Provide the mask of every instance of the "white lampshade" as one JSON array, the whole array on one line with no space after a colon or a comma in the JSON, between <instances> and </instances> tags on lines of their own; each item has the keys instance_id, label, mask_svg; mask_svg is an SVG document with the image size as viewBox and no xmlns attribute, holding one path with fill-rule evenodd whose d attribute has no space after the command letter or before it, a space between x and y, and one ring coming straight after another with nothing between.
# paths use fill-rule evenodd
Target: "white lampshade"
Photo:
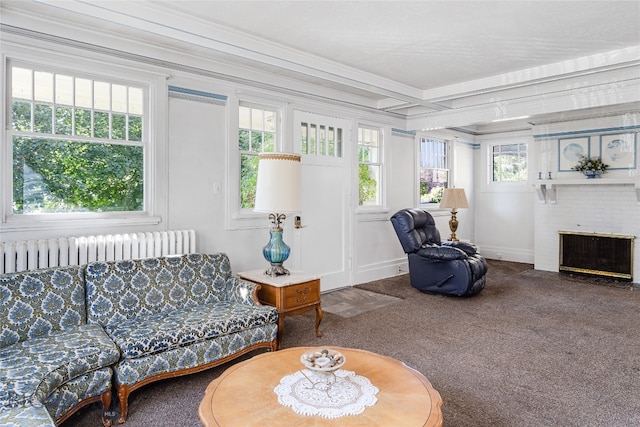
<instances>
[{"instance_id":1,"label":"white lampshade","mask_svg":"<svg viewBox=\"0 0 640 427\"><path fill-rule=\"evenodd\" d=\"M275 213L292 213L300 211L300 156L295 154L281 153L261 153L259 157L257 185L254 211L258 212Z\"/></svg>"},{"instance_id":2,"label":"white lampshade","mask_svg":"<svg viewBox=\"0 0 640 427\"><path fill-rule=\"evenodd\" d=\"M441 208L453 209L464 208L469 208L467 200L464 189L460 188L446 188L444 191L443 197L439 206Z\"/></svg>"}]
</instances>

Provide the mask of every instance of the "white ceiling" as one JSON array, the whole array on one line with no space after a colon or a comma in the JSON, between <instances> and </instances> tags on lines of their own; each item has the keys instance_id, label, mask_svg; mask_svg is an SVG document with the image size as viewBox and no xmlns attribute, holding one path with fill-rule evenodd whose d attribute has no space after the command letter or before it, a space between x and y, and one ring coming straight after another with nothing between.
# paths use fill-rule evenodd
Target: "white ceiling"
<instances>
[{"instance_id":1,"label":"white ceiling","mask_svg":"<svg viewBox=\"0 0 640 427\"><path fill-rule=\"evenodd\" d=\"M363 105L408 116L440 111L486 101L475 99L481 94L486 96L504 90L584 75L592 71L640 65L640 1L197 1L141 0L137 1L67 0L2 1L3 8L26 11L83 23L97 30L109 31L214 59L287 78L291 78L353 97Z\"/></svg>"}]
</instances>

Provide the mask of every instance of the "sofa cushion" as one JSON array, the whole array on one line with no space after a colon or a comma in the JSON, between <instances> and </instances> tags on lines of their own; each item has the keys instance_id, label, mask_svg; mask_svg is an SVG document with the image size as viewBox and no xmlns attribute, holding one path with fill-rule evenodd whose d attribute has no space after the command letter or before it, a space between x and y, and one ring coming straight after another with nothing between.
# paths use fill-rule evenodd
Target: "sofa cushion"
<instances>
[{"instance_id":1,"label":"sofa cushion","mask_svg":"<svg viewBox=\"0 0 640 427\"><path fill-rule=\"evenodd\" d=\"M43 337L34 338L0 349L0 407L14 407L27 405L40 406L53 390L71 379L88 372L114 364L119 360L120 353L115 344L98 325L82 325L72 330L63 331Z\"/></svg>"},{"instance_id":2,"label":"sofa cushion","mask_svg":"<svg viewBox=\"0 0 640 427\"><path fill-rule=\"evenodd\" d=\"M56 427L56 425L44 407L25 406L27 407L21 407L0 409L0 425L4 427Z\"/></svg>"},{"instance_id":3,"label":"sofa cushion","mask_svg":"<svg viewBox=\"0 0 640 427\"><path fill-rule=\"evenodd\" d=\"M104 325L116 325L138 317L206 304L211 304L224 300L229 300L227 282L231 277L231 267L226 254L189 254L184 256L149 258L149 259L91 263L87 267L86 276L88 321Z\"/></svg>"},{"instance_id":4,"label":"sofa cushion","mask_svg":"<svg viewBox=\"0 0 640 427\"><path fill-rule=\"evenodd\" d=\"M278 316L277 310L273 307L236 303L226 301L212 304L207 304L177 309L164 313L157 313L126 321L118 324L106 326L105 330L121 349L123 358L137 358L189 345L221 336L277 322Z\"/></svg>"},{"instance_id":5,"label":"sofa cushion","mask_svg":"<svg viewBox=\"0 0 640 427\"><path fill-rule=\"evenodd\" d=\"M0 275L0 318L2 322L0 326L0 347L8 346L20 341L50 334L86 323L85 298L85 291L83 267L71 266L27 271Z\"/></svg>"}]
</instances>

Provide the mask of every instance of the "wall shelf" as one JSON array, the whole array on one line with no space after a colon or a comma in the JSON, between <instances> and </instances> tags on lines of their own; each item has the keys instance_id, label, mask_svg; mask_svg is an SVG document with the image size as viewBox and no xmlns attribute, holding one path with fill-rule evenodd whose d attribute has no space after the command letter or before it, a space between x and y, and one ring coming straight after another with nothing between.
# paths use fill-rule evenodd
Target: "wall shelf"
<instances>
[{"instance_id":1,"label":"wall shelf","mask_svg":"<svg viewBox=\"0 0 640 427\"><path fill-rule=\"evenodd\" d=\"M538 198L541 203L549 203L554 204L557 202L556 195L556 187L561 186L584 185L633 185L635 188L637 202L640 204L640 179L635 177L630 178L599 178L589 179L585 178L581 179L551 179L534 181L533 186L535 187Z\"/></svg>"}]
</instances>

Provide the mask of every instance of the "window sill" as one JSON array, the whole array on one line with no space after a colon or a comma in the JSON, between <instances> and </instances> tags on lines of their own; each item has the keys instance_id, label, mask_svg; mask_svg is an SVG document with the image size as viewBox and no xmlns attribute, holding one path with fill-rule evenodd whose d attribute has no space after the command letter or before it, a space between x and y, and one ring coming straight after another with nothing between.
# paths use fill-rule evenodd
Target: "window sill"
<instances>
[{"instance_id":1,"label":"window sill","mask_svg":"<svg viewBox=\"0 0 640 427\"><path fill-rule=\"evenodd\" d=\"M4 223L0 224L0 230L4 232L17 232L47 230L94 230L98 228L102 229L111 227L156 225L162 222L162 218L158 216L147 216L99 218L45 218L39 217L11 218Z\"/></svg>"}]
</instances>

